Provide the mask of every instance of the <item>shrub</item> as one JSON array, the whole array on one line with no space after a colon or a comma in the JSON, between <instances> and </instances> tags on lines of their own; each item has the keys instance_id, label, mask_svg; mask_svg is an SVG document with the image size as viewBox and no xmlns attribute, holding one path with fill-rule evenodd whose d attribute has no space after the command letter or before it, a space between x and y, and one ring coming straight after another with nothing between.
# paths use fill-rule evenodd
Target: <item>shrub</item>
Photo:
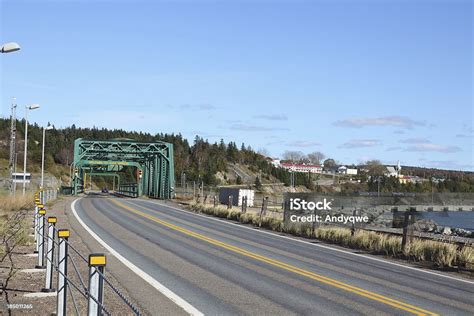
<instances>
[{"instance_id":1,"label":"shrub","mask_svg":"<svg viewBox=\"0 0 474 316\"><path fill-rule=\"evenodd\" d=\"M458 252L457 257L457 261L459 266L469 269L474 269L474 248L469 246L465 246Z\"/></svg>"}]
</instances>

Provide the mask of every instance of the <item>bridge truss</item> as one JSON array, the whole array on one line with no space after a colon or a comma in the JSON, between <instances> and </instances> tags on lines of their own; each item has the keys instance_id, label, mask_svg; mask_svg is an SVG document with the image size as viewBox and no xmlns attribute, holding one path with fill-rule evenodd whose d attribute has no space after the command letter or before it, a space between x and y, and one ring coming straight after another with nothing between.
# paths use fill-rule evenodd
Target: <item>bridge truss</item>
<instances>
[{"instance_id":1,"label":"bridge truss","mask_svg":"<svg viewBox=\"0 0 474 316\"><path fill-rule=\"evenodd\" d=\"M124 184L131 185L137 185L137 194L162 199L167 199L171 198L174 190L174 173L173 144L164 142L138 142L131 140L88 140L80 138L75 140L74 145L74 155L73 194L83 192L85 187L87 176L112 176L118 179L117 187ZM135 168L136 174L132 183L122 183L126 179L125 170L130 167Z\"/></svg>"}]
</instances>

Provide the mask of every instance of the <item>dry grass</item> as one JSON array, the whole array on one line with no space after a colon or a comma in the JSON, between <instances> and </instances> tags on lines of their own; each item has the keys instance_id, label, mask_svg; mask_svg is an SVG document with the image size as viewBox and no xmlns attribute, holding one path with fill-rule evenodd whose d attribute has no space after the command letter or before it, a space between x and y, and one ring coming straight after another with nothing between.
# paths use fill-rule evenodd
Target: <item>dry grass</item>
<instances>
[{"instance_id":1,"label":"dry grass","mask_svg":"<svg viewBox=\"0 0 474 316\"><path fill-rule=\"evenodd\" d=\"M474 247L466 246L464 246L458 253L457 261L461 267L471 270L474 270Z\"/></svg>"},{"instance_id":2,"label":"dry grass","mask_svg":"<svg viewBox=\"0 0 474 316\"><path fill-rule=\"evenodd\" d=\"M19 211L23 209L27 209L33 206L34 197L33 193L28 193L23 196L20 193L15 196L9 195L2 195L0 198L1 199L0 206L0 215L10 214L13 212Z\"/></svg>"},{"instance_id":3,"label":"dry grass","mask_svg":"<svg viewBox=\"0 0 474 316\"><path fill-rule=\"evenodd\" d=\"M258 214L247 213L243 214L237 210L230 210L223 206L212 207L201 204L190 204L192 210L214 216L238 221L245 224L251 224L255 226L260 226L274 231L283 232L293 235L308 238L317 238L329 242L356 249L362 249L377 254L383 254L391 257L395 257L407 259L417 262L431 262L436 266L442 268L446 268L458 266L470 269L474 269L474 248L466 246L459 250L457 245L436 241L429 240L415 239L402 251L402 238L399 236L392 236L387 234L370 231L357 230L352 237L350 229L346 228L327 226L320 227L314 232L311 224L284 223L281 219L265 216L261 218Z\"/></svg>"},{"instance_id":4,"label":"dry grass","mask_svg":"<svg viewBox=\"0 0 474 316\"><path fill-rule=\"evenodd\" d=\"M465 266L465 262L472 262L474 258L474 251L472 247L465 247L459 252L457 245L453 244L429 240L415 239L402 252L402 238L398 236L390 236L386 234L369 231L359 230L352 237L350 229L335 227L322 227L317 230L317 238L330 242L342 245L347 247L366 250L374 253L383 254L394 257L405 258L417 262L430 262L441 268L447 268L459 265Z\"/></svg>"}]
</instances>

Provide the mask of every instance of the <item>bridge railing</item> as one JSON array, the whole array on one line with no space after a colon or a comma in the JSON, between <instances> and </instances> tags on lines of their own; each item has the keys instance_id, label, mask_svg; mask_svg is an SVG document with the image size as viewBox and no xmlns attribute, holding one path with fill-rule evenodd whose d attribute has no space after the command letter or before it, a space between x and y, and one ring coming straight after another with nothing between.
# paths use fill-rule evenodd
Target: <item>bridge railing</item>
<instances>
[{"instance_id":1,"label":"bridge railing","mask_svg":"<svg viewBox=\"0 0 474 316\"><path fill-rule=\"evenodd\" d=\"M139 194L138 189L138 184L136 183L131 183L127 184L120 184L116 192L118 194L124 196L136 198Z\"/></svg>"}]
</instances>

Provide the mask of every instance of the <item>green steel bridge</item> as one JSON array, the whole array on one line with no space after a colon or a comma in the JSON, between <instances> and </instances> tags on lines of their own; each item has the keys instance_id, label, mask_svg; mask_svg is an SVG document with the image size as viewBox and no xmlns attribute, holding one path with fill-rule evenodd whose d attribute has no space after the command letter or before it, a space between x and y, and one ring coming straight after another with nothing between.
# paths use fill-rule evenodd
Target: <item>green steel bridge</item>
<instances>
[{"instance_id":1,"label":"green steel bridge","mask_svg":"<svg viewBox=\"0 0 474 316\"><path fill-rule=\"evenodd\" d=\"M118 193L135 197L143 195L155 198L164 199L172 198L174 190L174 175L173 144L164 142L139 142L127 139L97 140L88 140L80 138L74 141L74 159L73 164L74 172L72 182L72 194L84 192L88 177L94 176L113 177L117 180ZM125 172L133 168L134 179L130 182L130 175Z\"/></svg>"}]
</instances>

